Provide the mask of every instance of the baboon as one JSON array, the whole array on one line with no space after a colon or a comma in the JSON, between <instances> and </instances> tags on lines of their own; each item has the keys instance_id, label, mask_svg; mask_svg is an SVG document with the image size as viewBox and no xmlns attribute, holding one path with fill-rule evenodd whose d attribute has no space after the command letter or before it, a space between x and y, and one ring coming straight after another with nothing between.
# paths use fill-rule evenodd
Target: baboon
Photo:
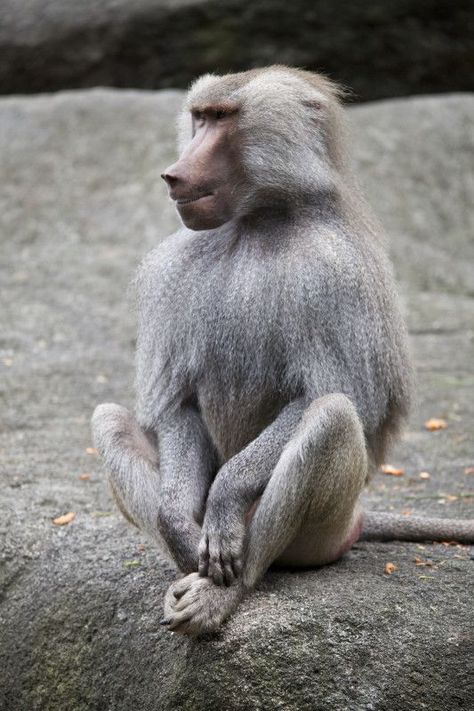
<instances>
[{"instance_id":1,"label":"baboon","mask_svg":"<svg viewBox=\"0 0 474 711\"><path fill-rule=\"evenodd\" d=\"M204 75L190 88L179 123L180 159L162 173L184 226L145 257L136 277L138 312L136 417L118 404L102 404L95 411L92 424L95 443L110 471L110 482L119 507L126 518L163 546L185 576L173 583L166 595L163 626L191 636L213 631L227 618L273 562L293 567L318 566L339 559L358 538L474 541L474 521L459 522L363 513L358 498L370 475L382 461L409 410L412 382L406 335L379 226L364 203L346 157L340 89L325 77L297 69L276 66L225 76Z\"/></svg>"}]
</instances>

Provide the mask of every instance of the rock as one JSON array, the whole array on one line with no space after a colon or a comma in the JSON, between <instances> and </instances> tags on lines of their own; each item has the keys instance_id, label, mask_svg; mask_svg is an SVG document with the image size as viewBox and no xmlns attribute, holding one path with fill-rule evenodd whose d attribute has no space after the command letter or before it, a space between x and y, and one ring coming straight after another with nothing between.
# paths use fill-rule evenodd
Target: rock
<instances>
[{"instance_id":1,"label":"rock","mask_svg":"<svg viewBox=\"0 0 474 711\"><path fill-rule=\"evenodd\" d=\"M96 90L32 98L12 98L0 100L0 147L4 186L0 196L2 329L0 347L2 376L1 487L0 707L10 711L75 709L233 711L252 709L385 711L467 709L474 693L465 669L472 656L472 562L467 548L367 543L357 545L340 563L315 571L271 572L216 638L191 641L167 634L158 625L164 591L175 575L170 565L118 515L107 492L98 458L90 453L89 416L97 402L112 400L132 405L134 318L127 301L127 283L140 257L177 223L158 174L174 154L174 117L182 97L179 92L146 93ZM419 373L419 404L406 435L390 460L406 470L404 477L377 476L365 498L371 507L465 517L472 515L472 477L463 470L473 465L472 430L473 293L467 265L472 261L472 180L474 96L460 96L392 101L351 109L356 161L373 205L390 230L390 242L411 327L413 350ZM422 422L433 416L446 418L448 429L427 433ZM55 526L51 520L71 510L77 515L69 525ZM415 566L414 557L433 560L434 566ZM398 567L392 575L383 574L387 561ZM422 470L432 473L429 480L418 479Z\"/></svg>"},{"instance_id":2,"label":"rock","mask_svg":"<svg viewBox=\"0 0 474 711\"><path fill-rule=\"evenodd\" d=\"M293 64L315 70L324 69L353 89L357 98L364 100L403 95L473 89L472 57L474 49L470 0L431 0L390 3L377 0L340 0L336 4L323 0L265 0L258 2L251 0L110 0L74 2L70 0L3 0L0 22L0 92L5 93L27 93L104 85L150 89L185 86L196 76L207 71L232 71L275 63Z\"/></svg>"},{"instance_id":3,"label":"rock","mask_svg":"<svg viewBox=\"0 0 474 711\"><path fill-rule=\"evenodd\" d=\"M460 94L442 98L426 97L421 100L388 101L369 106L354 107L351 112L353 120L352 137L356 162L359 166L371 205L382 220L389 235L390 248L401 278L410 288L474 295L474 287L471 266L465 256L473 254L474 215L470 205L474 190L474 176L471 169L472 161L474 120L470 114L474 105L473 96Z\"/></svg>"}]
</instances>

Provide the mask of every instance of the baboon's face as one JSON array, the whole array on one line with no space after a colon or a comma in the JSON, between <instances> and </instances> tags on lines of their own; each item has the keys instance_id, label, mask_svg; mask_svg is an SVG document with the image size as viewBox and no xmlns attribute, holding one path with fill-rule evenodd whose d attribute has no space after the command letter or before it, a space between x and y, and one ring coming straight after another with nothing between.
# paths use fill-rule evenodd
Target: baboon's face
<instances>
[{"instance_id":1,"label":"baboon's face","mask_svg":"<svg viewBox=\"0 0 474 711\"><path fill-rule=\"evenodd\" d=\"M193 136L176 163L166 169L162 176L168 185L170 197L176 202L176 207L185 226L193 230L203 230L217 228L231 219L235 213L236 205L237 186L242 180L242 168L240 163L237 136L238 106L213 106L209 105L192 111Z\"/></svg>"},{"instance_id":2,"label":"baboon's face","mask_svg":"<svg viewBox=\"0 0 474 711\"><path fill-rule=\"evenodd\" d=\"M195 82L188 93L180 120L179 141L182 151L179 160L162 173L184 225L193 230L215 229L232 219L237 220L258 214L261 208L274 208L280 212L297 211L302 206L313 206L319 197L334 191L343 152L339 147L339 107L337 89L325 78L306 72L281 66L222 76L206 75Z\"/></svg>"}]
</instances>

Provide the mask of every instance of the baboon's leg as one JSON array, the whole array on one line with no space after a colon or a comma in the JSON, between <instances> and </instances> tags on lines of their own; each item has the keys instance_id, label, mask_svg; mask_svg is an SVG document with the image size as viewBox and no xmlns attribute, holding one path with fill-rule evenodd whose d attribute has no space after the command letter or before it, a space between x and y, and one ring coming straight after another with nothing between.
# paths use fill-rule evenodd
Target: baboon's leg
<instances>
[{"instance_id":1,"label":"baboon's leg","mask_svg":"<svg viewBox=\"0 0 474 711\"><path fill-rule=\"evenodd\" d=\"M158 468L158 453L139 426L133 415L123 406L108 403L100 405L95 409L92 420L92 434L94 443L107 467L109 482L115 498L121 511L130 522L153 537L158 537L157 520L160 480Z\"/></svg>"},{"instance_id":2,"label":"baboon's leg","mask_svg":"<svg viewBox=\"0 0 474 711\"><path fill-rule=\"evenodd\" d=\"M285 447L256 509L249 526L243 577L245 587L252 588L272 562L295 566L319 565L335 560L357 540L362 524L358 503L360 493L364 486L367 472L367 458L365 440L361 422L351 401L345 395L333 394L315 400L306 410L295 434Z\"/></svg>"},{"instance_id":3,"label":"baboon's leg","mask_svg":"<svg viewBox=\"0 0 474 711\"><path fill-rule=\"evenodd\" d=\"M210 578L192 574L172 585L165 599L165 623L170 629L189 634L200 634L217 628L233 611L245 593L252 589L273 562L296 566L316 565L335 560L350 547L359 534L362 524L358 504L359 495L365 483L367 471L367 453L361 422L351 401L345 395L333 394L315 400L304 412L297 427L285 445L273 470L248 527L242 573L231 586L218 585ZM270 426L275 430L275 422Z\"/></svg>"}]
</instances>

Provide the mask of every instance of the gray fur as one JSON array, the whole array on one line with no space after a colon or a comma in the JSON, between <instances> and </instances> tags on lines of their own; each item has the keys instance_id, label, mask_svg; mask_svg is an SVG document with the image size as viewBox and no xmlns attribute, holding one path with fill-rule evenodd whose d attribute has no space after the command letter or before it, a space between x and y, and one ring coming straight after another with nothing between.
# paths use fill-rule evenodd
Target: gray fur
<instances>
[{"instance_id":1,"label":"gray fur","mask_svg":"<svg viewBox=\"0 0 474 711\"><path fill-rule=\"evenodd\" d=\"M165 602L165 623L171 629L194 635L217 628L275 560L290 565L320 564L339 557L363 526L357 498L370 473L380 462L408 411L411 392L411 374L406 335L380 230L361 198L345 157L341 111L336 87L321 76L281 67L222 77L203 76L190 90L180 122L180 144L183 149L191 138L188 110L203 104L230 101L239 105L238 132L234 139L240 143L245 180L235 188L235 217L214 230L197 232L182 228L145 257L136 277L138 316L136 419L111 405L99 407L92 422L96 443L111 471L112 485L122 510L157 541L163 540L181 571L191 574L171 587ZM401 526L389 529L400 537Z\"/></svg>"}]
</instances>

